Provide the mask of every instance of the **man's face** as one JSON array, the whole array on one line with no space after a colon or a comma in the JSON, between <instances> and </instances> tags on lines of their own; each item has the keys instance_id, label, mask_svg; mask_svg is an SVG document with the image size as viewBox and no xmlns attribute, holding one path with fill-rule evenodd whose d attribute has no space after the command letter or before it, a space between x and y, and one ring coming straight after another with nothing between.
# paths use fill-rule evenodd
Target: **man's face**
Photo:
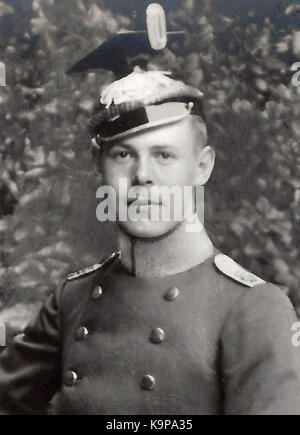
<instances>
[{"instance_id":1,"label":"man's face","mask_svg":"<svg viewBox=\"0 0 300 435\"><path fill-rule=\"evenodd\" d=\"M175 203L174 197L159 193L153 196L153 188L158 189L165 187L167 191L174 186L182 192L182 207L185 199L185 207L192 208L192 197L183 194L184 186L189 186L190 193L193 186L199 183L199 171L201 172L200 156L203 151L203 141L198 129L192 121L191 116L188 117L179 122L158 128L150 129L126 138L122 141L107 145L104 148L101 163L101 169L105 185L113 187L117 196L117 215L119 219L120 206L135 212L134 217L130 213L127 220L119 223L128 233L135 237L144 238L159 237L175 228L178 223L178 214L175 213L174 208L178 203L178 195ZM120 188L120 179L126 182L126 188ZM130 192L134 186L134 195L130 198ZM139 220L135 217L139 215Z\"/></svg>"}]
</instances>

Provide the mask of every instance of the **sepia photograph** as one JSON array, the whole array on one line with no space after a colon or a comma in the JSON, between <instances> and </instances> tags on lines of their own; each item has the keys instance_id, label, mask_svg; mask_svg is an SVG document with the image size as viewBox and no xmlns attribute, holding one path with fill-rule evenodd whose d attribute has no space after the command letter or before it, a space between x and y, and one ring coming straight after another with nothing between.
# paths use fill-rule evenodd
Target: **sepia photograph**
<instances>
[{"instance_id":1,"label":"sepia photograph","mask_svg":"<svg viewBox=\"0 0 300 435\"><path fill-rule=\"evenodd\" d=\"M300 0L83 0L0 0L0 415L99 415L101 431L195 430L200 415L300 415Z\"/></svg>"}]
</instances>

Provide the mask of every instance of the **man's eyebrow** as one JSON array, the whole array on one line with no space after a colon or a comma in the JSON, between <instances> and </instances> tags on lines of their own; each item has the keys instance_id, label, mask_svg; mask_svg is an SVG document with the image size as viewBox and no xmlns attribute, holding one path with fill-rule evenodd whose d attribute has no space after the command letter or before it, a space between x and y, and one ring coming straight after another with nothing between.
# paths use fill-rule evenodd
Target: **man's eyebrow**
<instances>
[{"instance_id":1,"label":"man's eyebrow","mask_svg":"<svg viewBox=\"0 0 300 435\"><path fill-rule=\"evenodd\" d=\"M168 144L155 144L157 145L153 145L152 148L158 150L169 148L174 148L174 145Z\"/></svg>"},{"instance_id":2,"label":"man's eyebrow","mask_svg":"<svg viewBox=\"0 0 300 435\"><path fill-rule=\"evenodd\" d=\"M133 150L133 147L128 144L124 143L117 142L119 143L113 143L110 147L110 149L116 148L117 147L124 148L129 150Z\"/></svg>"},{"instance_id":3,"label":"man's eyebrow","mask_svg":"<svg viewBox=\"0 0 300 435\"><path fill-rule=\"evenodd\" d=\"M135 151L136 149L135 147L129 144L121 142L117 142L119 143L115 143L110 146L110 150L111 150L118 147L121 148L123 148L130 151ZM172 145L167 143L163 144L156 143L156 144L150 146L151 149L155 151L174 148L174 144Z\"/></svg>"}]
</instances>

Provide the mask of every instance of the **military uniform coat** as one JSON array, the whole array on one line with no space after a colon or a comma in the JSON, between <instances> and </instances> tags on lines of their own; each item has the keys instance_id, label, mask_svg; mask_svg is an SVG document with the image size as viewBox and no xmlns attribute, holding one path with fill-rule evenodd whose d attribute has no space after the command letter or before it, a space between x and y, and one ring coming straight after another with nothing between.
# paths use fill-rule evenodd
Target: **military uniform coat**
<instances>
[{"instance_id":1,"label":"military uniform coat","mask_svg":"<svg viewBox=\"0 0 300 435\"><path fill-rule=\"evenodd\" d=\"M0 356L0 403L3 413L100 414L287 414L300 413L300 349L293 346L291 328L297 317L287 297L275 286L264 282L250 287L229 277L217 268L214 256L201 264L181 273L161 278L140 278L130 275L117 260L69 277L48 297L36 319L26 328L23 334L16 336L11 344Z\"/></svg>"}]
</instances>

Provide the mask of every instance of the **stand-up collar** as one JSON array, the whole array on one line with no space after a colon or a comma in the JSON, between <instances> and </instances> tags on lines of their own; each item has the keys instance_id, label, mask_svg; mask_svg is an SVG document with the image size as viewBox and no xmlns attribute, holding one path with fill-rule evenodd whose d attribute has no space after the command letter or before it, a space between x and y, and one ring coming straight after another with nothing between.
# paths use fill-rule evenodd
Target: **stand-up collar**
<instances>
[{"instance_id":1,"label":"stand-up collar","mask_svg":"<svg viewBox=\"0 0 300 435\"><path fill-rule=\"evenodd\" d=\"M132 274L136 276L147 277L159 277L171 275L183 272L203 262L213 255L214 249L212 243L209 238L199 219L195 215L195 220L192 227L194 231L187 231L191 228L190 223L184 222L176 227L174 231L158 239L138 239L132 237L119 228L118 235L118 244L121 251L121 261L123 266Z\"/></svg>"}]
</instances>

